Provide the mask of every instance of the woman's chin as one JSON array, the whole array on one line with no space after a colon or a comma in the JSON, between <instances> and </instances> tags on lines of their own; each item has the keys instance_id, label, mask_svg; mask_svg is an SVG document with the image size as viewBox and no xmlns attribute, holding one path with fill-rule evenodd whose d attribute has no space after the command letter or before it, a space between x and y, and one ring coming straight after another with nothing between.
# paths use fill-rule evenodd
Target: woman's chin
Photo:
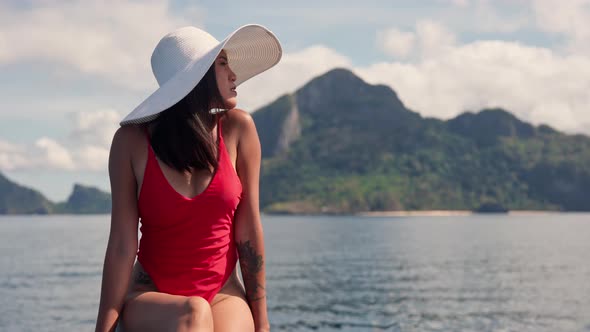
<instances>
[{"instance_id":1,"label":"woman's chin","mask_svg":"<svg viewBox=\"0 0 590 332\"><path fill-rule=\"evenodd\" d=\"M236 108L237 104L237 99L235 98L231 98L224 101L224 105L225 109L231 109Z\"/></svg>"}]
</instances>

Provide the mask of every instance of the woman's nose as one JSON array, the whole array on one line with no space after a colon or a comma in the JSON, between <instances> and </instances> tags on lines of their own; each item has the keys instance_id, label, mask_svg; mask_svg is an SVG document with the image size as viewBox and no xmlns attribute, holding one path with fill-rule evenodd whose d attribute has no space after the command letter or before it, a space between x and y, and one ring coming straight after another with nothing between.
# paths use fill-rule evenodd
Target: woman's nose
<instances>
[{"instance_id":1,"label":"woman's nose","mask_svg":"<svg viewBox=\"0 0 590 332\"><path fill-rule=\"evenodd\" d=\"M232 82L236 81L237 78L236 75L230 67L229 70L229 78Z\"/></svg>"}]
</instances>

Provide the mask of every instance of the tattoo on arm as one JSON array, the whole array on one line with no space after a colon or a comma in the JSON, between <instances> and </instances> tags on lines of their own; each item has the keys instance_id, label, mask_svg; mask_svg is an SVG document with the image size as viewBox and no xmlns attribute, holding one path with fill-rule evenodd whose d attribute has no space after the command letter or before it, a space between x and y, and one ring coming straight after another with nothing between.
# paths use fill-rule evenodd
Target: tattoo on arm
<instances>
[{"instance_id":1,"label":"tattoo on arm","mask_svg":"<svg viewBox=\"0 0 590 332\"><path fill-rule=\"evenodd\" d=\"M259 300L265 297L264 288L258 282L257 278L263 266L263 260L262 255L258 254L251 244L249 240L245 242L239 242L237 245L239 256L240 265L245 286L247 299L251 303Z\"/></svg>"}]
</instances>

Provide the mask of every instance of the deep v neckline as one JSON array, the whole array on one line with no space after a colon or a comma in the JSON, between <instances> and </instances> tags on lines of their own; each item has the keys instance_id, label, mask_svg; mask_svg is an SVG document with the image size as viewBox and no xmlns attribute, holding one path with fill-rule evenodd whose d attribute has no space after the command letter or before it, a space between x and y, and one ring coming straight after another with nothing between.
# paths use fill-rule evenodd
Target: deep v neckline
<instances>
[{"instance_id":1,"label":"deep v neckline","mask_svg":"<svg viewBox=\"0 0 590 332\"><path fill-rule=\"evenodd\" d=\"M160 164L150 142L148 141L149 148L155 162L158 171L166 185L177 196L187 201L192 201L196 200L208 192L212 186L217 177L217 175L221 166L223 149L225 149L223 142L223 138L221 132L220 120L218 117L217 122L217 140L216 144L217 150L217 166L214 170L212 176L204 190L192 197L188 197L184 195L179 192L173 187L161 168Z\"/></svg>"}]
</instances>

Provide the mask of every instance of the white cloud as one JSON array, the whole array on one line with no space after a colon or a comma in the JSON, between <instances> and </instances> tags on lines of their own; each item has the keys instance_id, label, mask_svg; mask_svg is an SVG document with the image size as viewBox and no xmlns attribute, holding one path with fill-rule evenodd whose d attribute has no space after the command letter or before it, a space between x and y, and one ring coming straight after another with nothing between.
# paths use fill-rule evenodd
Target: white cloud
<instances>
[{"instance_id":1,"label":"white cloud","mask_svg":"<svg viewBox=\"0 0 590 332\"><path fill-rule=\"evenodd\" d=\"M494 33L506 34L516 32L522 29L528 29L533 28L534 17L530 7L532 0L438 0L439 3L450 4L443 9L438 10L435 14L436 20L443 23L457 33L471 35L474 33Z\"/></svg>"},{"instance_id":2,"label":"white cloud","mask_svg":"<svg viewBox=\"0 0 590 332\"><path fill-rule=\"evenodd\" d=\"M476 111L486 107L502 107L514 113L523 120L536 124L545 123L564 131L590 134L590 93L590 57L582 54L565 55L560 52L544 48L527 46L517 42L495 41L480 41L459 45L454 35L442 24L430 21L418 21L415 32L418 55L417 60L412 62L393 61L374 64L363 68L356 68L356 72L368 82L386 84L394 88L408 107L424 115L442 118L450 118L466 110ZM572 26L558 19L552 29L570 33L573 39L581 33L568 31ZM488 1L480 1L484 6Z\"/></svg>"},{"instance_id":3,"label":"white cloud","mask_svg":"<svg viewBox=\"0 0 590 332\"><path fill-rule=\"evenodd\" d=\"M37 153L35 158L31 158L30 160L33 165L47 168L51 168L69 170L73 170L75 167L72 157L67 149L54 140L46 137L42 137L35 142L34 146Z\"/></svg>"},{"instance_id":4,"label":"white cloud","mask_svg":"<svg viewBox=\"0 0 590 332\"><path fill-rule=\"evenodd\" d=\"M416 39L416 35L412 32L402 31L395 28L390 28L385 30L377 32L377 47L387 54L395 57L404 58L408 57L414 50Z\"/></svg>"},{"instance_id":5,"label":"white cloud","mask_svg":"<svg viewBox=\"0 0 590 332\"><path fill-rule=\"evenodd\" d=\"M73 128L68 137L68 142L72 142L71 149L73 153L78 170L99 171L107 171L107 166L110 147L114 134L119 127L119 121L122 119L121 114L113 110L100 110L92 112L79 112L72 114L71 119L74 124Z\"/></svg>"},{"instance_id":6,"label":"white cloud","mask_svg":"<svg viewBox=\"0 0 590 332\"><path fill-rule=\"evenodd\" d=\"M101 110L93 112L79 112L71 115L70 119L73 123L71 132L62 141L51 138L43 137L37 139L33 145L19 145L4 141L0 141L0 170L7 171L16 171L40 169L49 170L83 171L102 172L106 171L111 140L118 127L118 123L121 117L119 113L112 110Z\"/></svg>"},{"instance_id":7,"label":"white cloud","mask_svg":"<svg viewBox=\"0 0 590 332\"><path fill-rule=\"evenodd\" d=\"M119 121L122 119L121 114L113 110L98 110L100 111L88 112L77 112L70 115L71 119L74 124L73 128L69 135L69 139L75 142L87 144L96 144L99 146L108 148L110 146L112 138L115 132L119 127Z\"/></svg>"},{"instance_id":8,"label":"white cloud","mask_svg":"<svg viewBox=\"0 0 590 332\"><path fill-rule=\"evenodd\" d=\"M442 24L431 20L419 20L415 26L415 32L407 31L402 31L393 27L383 30L377 31L376 38L376 44L382 51L389 55L399 58L407 58L418 52L419 57L424 58L432 57L435 58L451 49L456 43L456 38L454 34Z\"/></svg>"},{"instance_id":9,"label":"white cloud","mask_svg":"<svg viewBox=\"0 0 590 332\"><path fill-rule=\"evenodd\" d=\"M445 4L450 4L454 6L461 7L465 7L469 6L470 2L469 0L438 0L438 2Z\"/></svg>"},{"instance_id":10,"label":"white cloud","mask_svg":"<svg viewBox=\"0 0 590 332\"><path fill-rule=\"evenodd\" d=\"M544 123L569 132L584 132L588 134L590 99L588 92L590 88L590 58L578 56L561 56L548 49L525 46L518 43L498 41L481 41L450 48L437 56L414 64L394 62L376 64L365 68L358 68L357 72L369 82L391 85L408 107L418 111L424 115L442 118L450 118L466 110L479 110L485 107L502 107L514 113L520 118L535 124Z\"/></svg>"},{"instance_id":11,"label":"white cloud","mask_svg":"<svg viewBox=\"0 0 590 332\"><path fill-rule=\"evenodd\" d=\"M0 170L7 171L34 169L50 169L75 170L75 165L72 156L66 148L56 141L47 137L42 137L36 140L34 144L28 146L20 144L15 144L4 141L0 141Z\"/></svg>"},{"instance_id":12,"label":"white cloud","mask_svg":"<svg viewBox=\"0 0 590 332\"><path fill-rule=\"evenodd\" d=\"M565 50L572 54L583 54L590 55L590 23L590 0L576 0L560 1L558 5L554 0L532 0L532 5L536 18L537 28L542 31L552 33L563 35L566 39Z\"/></svg>"},{"instance_id":13,"label":"white cloud","mask_svg":"<svg viewBox=\"0 0 590 332\"><path fill-rule=\"evenodd\" d=\"M456 38L453 33L441 24L430 20L421 20L416 25L416 31L417 39L420 47L421 57L437 57L451 49L456 44Z\"/></svg>"},{"instance_id":14,"label":"white cloud","mask_svg":"<svg viewBox=\"0 0 590 332\"><path fill-rule=\"evenodd\" d=\"M29 162L23 152L25 148L21 145L14 144L6 141L0 141L0 170L10 171L22 168L28 166Z\"/></svg>"},{"instance_id":15,"label":"white cloud","mask_svg":"<svg viewBox=\"0 0 590 332\"><path fill-rule=\"evenodd\" d=\"M78 169L83 170L93 171L100 172L107 172L109 151L110 147L106 147L90 145L85 145L75 150Z\"/></svg>"},{"instance_id":16,"label":"white cloud","mask_svg":"<svg viewBox=\"0 0 590 332\"><path fill-rule=\"evenodd\" d=\"M514 0L505 1L504 3L496 1L486 0L478 0L475 4L471 12L464 13L471 16L474 19L470 22L472 25L472 29L484 32L494 32L507 33L514 32L520 29L530 26L531 22L531 17L528 11L518 10L524 7L523 0L518 1ZM505 5L504 12L500 12L496 6Z\"/></svg>"},{"instance_id":17,"label":"white cloud","mask_svg":"<svg viewBox=\"0 0 590 332\"><path fill-rule=\"evenodd\" d=\"M464 7L469 5L469 0L451 0L452 3L457 6Z\"/></svg>"},{"instance_id":18,"label":"white cloud","mask_svg":"<svg viewBox=\"0 0 590 332\"><path fill-rule=\"evenodd\" d=\"M105 78L120 86L130 89L139 90L154 87L156 82L150 75L149 56L159 39L167 32L184 25L195 25L195 21L172 16L168 11L168 1L162 0L143 1L121 0L74 0L72 1L57 1L37 3L32 9L23 10L0 3L0 64L9 64L23 61L44 59L67 65L76 71ZM186 15L198 16L199 9L194 7Z\"/></svg>"}]
</instances>

